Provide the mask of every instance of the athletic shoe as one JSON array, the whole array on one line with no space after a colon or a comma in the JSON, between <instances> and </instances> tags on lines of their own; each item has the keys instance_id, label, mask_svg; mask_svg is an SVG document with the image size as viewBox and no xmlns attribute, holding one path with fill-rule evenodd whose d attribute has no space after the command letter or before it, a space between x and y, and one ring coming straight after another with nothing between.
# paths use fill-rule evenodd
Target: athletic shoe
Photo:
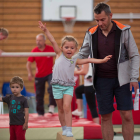
<instances>
[{"instance_id":1,"label":"athletic shoe","mask_svg":"<svg viewBox=\"0 0 140 140\"><path fill-rule=\"evenodd\" d=\"M50 105L52 106L49 106L49 111L47 112L53 114L54 112L54 106Z\"/></svg>"},{"instance_id":2,"label":"athletic shoe","mask_svg":"<svg viewBox=\"0 0 140 140\"><path fill-rule=\"evenodd\" d=\"M72 116L73 115L81 117L83 114L83 112L82 111L78 111L78 109L76 109L76 110L72 112Z\"/></svg>"}]
</instances>

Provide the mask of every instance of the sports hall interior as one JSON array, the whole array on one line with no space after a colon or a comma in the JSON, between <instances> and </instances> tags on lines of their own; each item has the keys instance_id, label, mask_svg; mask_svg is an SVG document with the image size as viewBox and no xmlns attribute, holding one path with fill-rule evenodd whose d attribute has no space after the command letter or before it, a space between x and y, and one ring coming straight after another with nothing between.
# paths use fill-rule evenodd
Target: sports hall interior
<instances>
[{"instance_id":1,"label":"sports hall interior","mask_svg":"<svg viewBox=\"0 0 140 140\"><path fill-rule=\"evenodd\" d=\"M42 18L42 4L41 0L0 0L0 27L8 28L9 32L9 38L0 42L0 49L6 52L31 52L31 51L36 45L35 38L37 34L41 33L41 31L38 27L38 23ZM28 79L26 67L27 57L0 57L0 91L1 93L3 83L5 82L9 82L9 81L13 76L17 75L23 78L27 91L34 93L34 81L29 81ZM96 25L96 21L90 22L76 22L73 28L73 33L66 33L64 32L64 28L62 22L56 22L51 21L53 22L45 22L49 30L52 34L56 40L60 47L61 38L66 35L69 34L73 36L78 40L79 44L79 48L81 47L85 34L86 30L91 26ZM111 0L107 2L111 7L112 14L113 13L140 13L140 1L138 0ZM133 19L133 22L129 19L124 19L126 20L120 19L116 20L124 24L128 24L131 26L131 30L132 32L137 45L140 52L140 19ZM49 103L48 102L48 96L47 91L46 89L45 96L45 104ZM94 5L95 5L100 2L102 2L102 0L94 0ZM33 70L34 75L35 73L35 64L34 62L32 66ZM50 45L52 44L47 39L46 43Z\"/></svg>"},{"instance_id":2,"label":"sports hall interior","mask_svg":"<svg viewBox=\"0 0 140 140\"><path fill-rule=\"evenodd\" d=\"M42 4L41 0L0 0L0 27L4 27L4 28L8 29L9 33L8 39L0 41L0 49L4 51L5 52L31 52L31 51L36 45L36 35L43 32L38 27L38 21L42 21ZM35 93L34 88L34 80L30 81L28 79L28 73L26 68L27 58L28 57L0 57L0 94L2 91L2 87L4 82L9 82L12 77L15 76L19 76L23 78L25 87L28 92ZM59 45L60 46L61 39L66 35L71 35L75 37L78 41L79 45L78 47L79 49L82 45L86 30L91 26L96 25L96 20L89 22L75 22L72 33L68 33L64 32L64 27L61 21L51 21L47 22L43 21L56 40L56 41ZM104 2L105 1L110 5L112 13L139 13L140 15L140 0L94 0L93 4L95 5L100 2ZM121 22L121 23L130 25L131 26L131 30L138 48L140 54L140 18L138 19L117 19L117 21ZM47 105L49 100L48 99L49 95L48 97L47 89L45 93L45 105ZM35 68L35 63L32 64L33 73L35 74L36 69ZM51 45L51 44L48 39L47 41L46 39L46 44ZM46 84L46 90L48 85ZM55 56L54 59L55 61Z\"/></svg>"}]
</instances>

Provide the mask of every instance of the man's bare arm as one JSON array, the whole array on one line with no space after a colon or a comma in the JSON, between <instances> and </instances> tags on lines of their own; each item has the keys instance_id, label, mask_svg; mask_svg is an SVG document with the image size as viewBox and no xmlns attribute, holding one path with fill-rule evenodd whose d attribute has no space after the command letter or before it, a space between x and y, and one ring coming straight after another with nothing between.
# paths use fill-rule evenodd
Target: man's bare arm
<instances>
[{"instance_id":1,"label":"man's bare arm","mask_svg":"<svg viewBox=\"0 0 140 140\"><path fill-rule=\"evenodd\" d=\"M29 61L28 60L26 66L28 73L28 79L31 81L34 76L33 77L31 66L31 62Z\"/></svg>"}]
</instances>

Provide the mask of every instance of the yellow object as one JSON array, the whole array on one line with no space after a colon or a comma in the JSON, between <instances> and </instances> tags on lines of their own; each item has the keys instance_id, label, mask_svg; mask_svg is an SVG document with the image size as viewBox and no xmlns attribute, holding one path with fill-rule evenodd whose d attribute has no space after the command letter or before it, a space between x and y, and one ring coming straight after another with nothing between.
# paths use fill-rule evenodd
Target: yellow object
<instances>
[{"instance_id":1,"label":"yellow object","mask_svg":"<svg viewBox=\"0 0 140 140\"><path fill-rule=\"evenodd\" d=\"M57 133L57 137L56 140L75 140L74 137L67 137L62 135L62 131Z\"/></svg>"}]
</instances>

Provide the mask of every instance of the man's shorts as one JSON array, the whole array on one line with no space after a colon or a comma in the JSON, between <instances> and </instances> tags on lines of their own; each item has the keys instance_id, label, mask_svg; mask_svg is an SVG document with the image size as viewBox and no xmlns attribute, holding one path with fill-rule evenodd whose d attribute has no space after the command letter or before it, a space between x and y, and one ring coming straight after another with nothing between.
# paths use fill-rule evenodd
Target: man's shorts
<instances>
[{"instance_id":1,"label":"man's shorts","mask_svg":"<svg viewBox=\"0 0 140 140\"><path fill-rule=\"evenodd\" d=\"M115 95L117 106L117 110L131 110L133 109L132 92L131 90L130 92L130 83L124 85L120 87L118 80L118 78L97 78L97 80L95 82L95 86L97 101L98 102L99 114L104 115L104 114L108 114L114 111L115 110L113 106L114 101L114 97Z\"/></svg>"},{"instance_id":2,"label":"man's shorts","mask_svg":"<svg viewBox=\"0 0 140 140\"><path fill-rule=\"evenodd\" d=\"M52 87L54 99L62 99L64 94L67 94L72 96L73 98L73 90L74 90L73 86L68 86L56 85L52 85Z\"/></svg>"}]
</instances>

